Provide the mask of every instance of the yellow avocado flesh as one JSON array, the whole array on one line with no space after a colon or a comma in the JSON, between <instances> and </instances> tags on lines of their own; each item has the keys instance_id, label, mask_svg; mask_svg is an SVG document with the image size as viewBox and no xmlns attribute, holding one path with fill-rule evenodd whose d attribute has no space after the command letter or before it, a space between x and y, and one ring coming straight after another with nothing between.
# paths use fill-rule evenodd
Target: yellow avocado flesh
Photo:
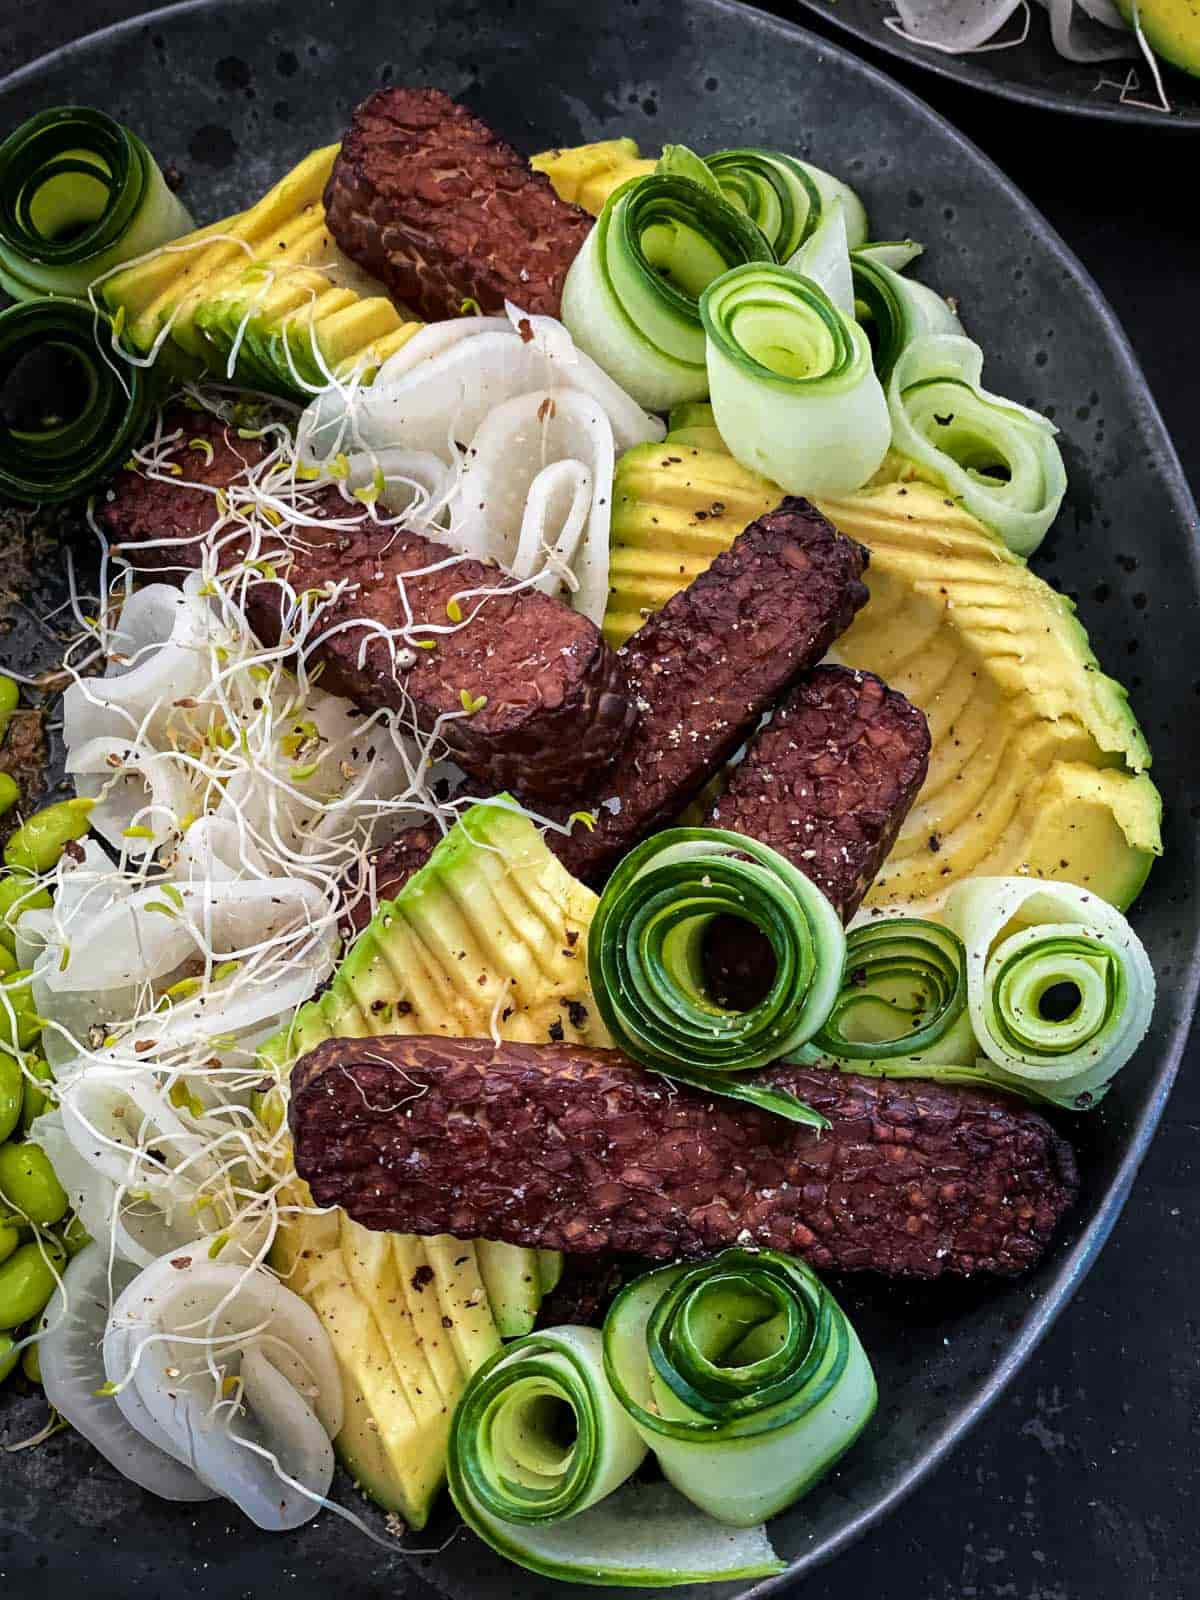
<instances>
[{"instance_id":1,"label":"yellow avocado flesh","mask_svg":"<svg viewBox=\"0 0 1200 1600\"><path fill-rule=\"evenodd\" d=\"M1200 76L1200 0L1141 0L1136 9L1136 16L1146 40L1155 55L1193 75ZM1117 0L1118 9L1132 28L1135 21L1135 7L1130 0Z\"/></svg>"},{"instance_id":2,"label":"yellow avocado flesh","mask_svg":"<svg viewBox=\"0 0 1200 1600\"><path fill-rule=\"evenodd\" d=\"M612 1044L593 1003L587 979L586 936L596 897L568 874L527 819L493 805L472 809L394 901L383 902L320 999L301 1007L288 1029L263 1051L279 1071L324 1038L416 1033L474 1037L490 1033L521 1042L544 1041L556 1022L566 1039L601 1045ZM367 1494L415 1528L423 1526L444 1479L449 1420L468 1378L501 1344L486 1279L508 1292L534 1271L538 1295L556 1276L555 1262L506 1245L368 1232L339 1211L318 1214L284 1216L271 1262L318 1313L331 1336L343 1381L346 1423L335 1444L340 1458ZM310 1204L304 1184L293 1178L292 1192L301 1206ZM485 1278L479 1250L489 1258Z\"/></svg>"},{"instance_id":3,"label":"yellow avocado flesh","mask_svg":"<svg viewBox=\"0 0 1200 1600\"><path fill-rule=\"evenodd\" d=\"M831 659L877 674L926 712L933 742L928 778L864 904L934 915L952 884L967 876L1027 874L1085 884L1121 908L1132 902L1160 848L1160 798L1148 775L1149 751L1121 687L1102 673L1072 607L989 532L930 484L892 481L819 506L835 525L870 549L870 600L835 646ZM747 523L779 503L782 494L771 481L740 467L725 451L686 443L672 433L662 445L640 445L620 459L614 485L613 543L605 634L616 646L726 548ZM683 433L706 424L697 414Z\"/></svg>"},{"instance_id":4,"label":"yellow avocado flesh","mask_svg":"<svg viewBox=\"0 0 1200 1600\"><path fill-rule=\"evenodd\" d=\"M534 155L530 163L533 169L547 176L560 199L578 205L593 215L598 215L613 190L631 179L655 171L656 161L641 158L637 143L630 137L575 147L551 150Z\"/></svg>"},{"instance_id":5,"label":"yellow avocado flesh","mask_svg":"<svg viewBox=\"0 0 1200 1600\"><path fill-rule=\"evenodd\" d=\"M313 152L248 210L174 242L179 245L115 276L101 289L105 303L112 312L124 307L128 341L146 352L169 322L171 331L162 359L178 369L196 371L202 361L222 376L236 340L246 359L235 377L287 391L297 388L291 364L307 382L321 381L322 371L311 350L314 340L324 366L340 375L359 371L369 380L385 358L403 345L422 324L382 293L382 287L340 252L326 225L322 196L339 147L332 145ZM284 340L292 349L293 363L288 362Z\"/></svg>"}]
</instances>

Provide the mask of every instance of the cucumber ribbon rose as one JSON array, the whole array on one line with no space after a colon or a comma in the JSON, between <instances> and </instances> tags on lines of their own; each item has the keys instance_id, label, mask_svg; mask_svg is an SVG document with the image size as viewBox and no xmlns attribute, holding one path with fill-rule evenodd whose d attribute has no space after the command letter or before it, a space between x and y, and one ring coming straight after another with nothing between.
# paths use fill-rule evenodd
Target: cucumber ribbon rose
<instances>
[{"instance_id":1,"label":"cucumber ribbon rose","mask_svg":"<svg viewBox=\"0 0 1200 1600\"><path fill-rule=\"evenodd\" d=\"M658 834L628 854L607 883L588 934L589 975L599 1009L617 1045L634 1059L668 1077L753 1104L814 1127L825 1126L825 1119L790 1094L738 1075L779 1060L814 1036L824 1021L840 989L846 941L838 914L819 889L775 850L742 835L718 829L680 828ZM711 999L704 979L705 936L717 917L734 917L757 928L770 944L777 967L764 998L745 1012L727 1009Z\"/></svg>"}]
</instances>

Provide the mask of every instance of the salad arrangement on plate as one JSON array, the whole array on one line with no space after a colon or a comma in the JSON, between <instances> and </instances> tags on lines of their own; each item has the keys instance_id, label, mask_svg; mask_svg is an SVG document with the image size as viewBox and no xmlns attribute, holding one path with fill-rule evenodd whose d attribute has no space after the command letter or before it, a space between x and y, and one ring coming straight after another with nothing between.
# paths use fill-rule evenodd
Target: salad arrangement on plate
<instances>
[{"instance_id":1,"label":"salad arrangement on plate","mask_svg":"<svg viewBox=\"0 0 1200 1600\"><path fill-rule=\"evenodd\" d=\"M561 1580L659 1586L780 1571L767 1520L809 1491L876 1420L871 1357L822 1277L830 1269L912 1278L1025 1272L1041 1258L1078 1189L1069 1129L1134 1057L1153 1011L1154 972L1127 915L1161 846L1149 750L1119 684L1103 674L1071 605L1029 566L1067 484L1052 424L984 386L985 359L953 305L913 275L919 243L877 240L852 188L783 150L641 151L626 138L524 158L440 90L390 88L361 104L342 143L316 150L245 211L196 228L138 137L100 112L65 107L36 116L0 145L0 281L17 303L0 315L0 493L21 504L78 500L98 550L95 593L73 572L62 730L75 797L27 816L13 784L0 904L0 1312L8 1371L21 1359L57 1413L145 1490L185 1502L225 1496L263 1529L293 1530L326 1506L386 1543L423 1526L444 1483L468 1527L514 1562ZM383 1527L336 1499L335 1463L388 1515Z\"/></svg>"}]
</instances>

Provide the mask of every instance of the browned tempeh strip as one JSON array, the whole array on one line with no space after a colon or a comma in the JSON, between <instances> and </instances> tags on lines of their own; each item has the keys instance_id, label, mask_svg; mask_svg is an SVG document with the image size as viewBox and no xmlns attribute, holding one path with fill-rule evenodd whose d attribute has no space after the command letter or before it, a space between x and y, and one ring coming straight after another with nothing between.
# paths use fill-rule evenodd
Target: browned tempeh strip
<instances>
[{"instance_id":1,"label":"browned tempeh strip","mask_svg":"<svg viewBox=\"0 0 1200 1600\"><path fill-rule=\"evenodd\" d=\"M774 511L752 523L712 565L641 627L619 653L640 716L615 766L590 787L581 779L573 800L550 811L564 822L572 811L593 810L598 821L591 832L578 822L569 836L548 831L547 843L576 877L600 881L626 851L656 828L669 824L748 737L761 715L795 679L823 655L868 597L861 578L868 557L862 548L839 533L807 502L789 497ZM374 857L379 898L394 896L421 861L408 843L384 846Z\"/></svg>"},{"instance_id":2,"label":"browned tempeh strip","mask_svg":"<svg viewBox=\"0 0 1200 1600\"><path fill-rule=\"evenodd\" d=\"M326 222L344 252L430 321L460 315L465 297L473 298L484 312L502 311L506 298L528 312L558 315L565 275L591 229L593 219L579 207L559 199L549 181L465 107L436 88L392 88L378 91L357 107L325 192Z\"/></svg>"},{"instance_id":3,"label":"browned tempeh strip","mask_svg":"<svg viewBox=\"0 0 1200 1600\"><path fill-rule=\"evenodd\" d=\"M339 1206L369 1228L480 1237L586 1254L616 1250L659 1259L701 1255L740 1241L800 1254L817 1266L922 1278L983 1272L1013 1275L1035 1264L1076 1192L1074 1154L1043 1117L999 1093L913 1081L897 1082L790 1066L763 1075L821 1110L833 1125L821 1135L755 1108L664 1082L615 1051L418 1036L326 1041L301 1060L293 1072L289 1115L297 1169L320 1205Z\"/></svg>"},{"instance_id":4,"label":"browned tempeh strip","mask_svg":"<svg viewBox=\"0 0 1200 1600\"><path fill-rule=\"evenodd\" d=\"M322 686L368 707L391 706L411 713L427 733L449 712L440 732L458 762L494 792L520 783L532 799L570 798L582 780L613 763L637 714L620 663L588 619L538 591L501 592L510 581L492 564L466 560L422 574L452 552L415 533L382 528L364 515L351 530L307 528L293 542L286 576L297 592L346 579L351 587L320 619L324 635L351 618L365 618L393 630L406 622L396 577L402 577L415 620L447 626L447 604L457 592L484 588L498 591L466 625L437 637L437 649L409 651L412 663L394 672L387 642L356 627L317 644L313 658L324 665ZM201 562L200 536L216 519L213 495L125 472L103 512L105 526L135 566L178 579ZM185 412L167 422L183 426L183 440L174 452L188 479L227 489L263 456L260 442L233 437L217 420ZM276 642L281 629L280 590L269 582L253 582L246 591L249 620L262 640ZM318 516L343 519L359 514L359 507L330 487L316 495L313 508ZM209 440L215 453L208 464L184 442L199 435ZM145 541L190 537L191 545L135 547ZM471 716L463 716L462 693L481 703ZM225 553L228 563L242 560L243 551L234 544Z\"/></svg>"},{"instance_id":5,"label":"browned tempeh strip","mask_svg":"<svg viewBox=\"0 0 1200 1600\"><path fill-rule=\"evenodd\" d=\"M782 703L731 774L728 788L712 806L709 824L749 835L781 852L822 889L846 921L851 918L893 844L925 778L931 743L925 715L875 675L838 666L821 666L812 671Z\"/></svg>"}]
</instances>

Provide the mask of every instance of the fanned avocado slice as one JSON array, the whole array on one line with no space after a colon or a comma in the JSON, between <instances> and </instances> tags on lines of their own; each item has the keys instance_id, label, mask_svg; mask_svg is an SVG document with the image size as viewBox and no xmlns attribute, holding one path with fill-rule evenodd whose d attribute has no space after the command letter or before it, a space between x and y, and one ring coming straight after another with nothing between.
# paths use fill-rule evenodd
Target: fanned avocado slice
<instances>
[{"instance_id":1,"label":"fanned avocado slice","mask_svg":"<svg viewBox=\"0 0 1200 1600\"><path fill-rule=\"evenodd\" d=\"M396 898L382 903L321 997L301 1007L290 1024L263 1049L264 1059L280 1073L322 1039L402 1033L486 1036L494 1026L501 1036L530 1043L553 1036L601 1046L612 1043L592 1001L587 979L586 935L596 901L548 851L536 826L500 799L468 811ZM282 1221L272 1262L317 1311L330 1334L343 1378L347 1422L335 1445L342 1460L371 1498L421 1527L443 1480L449 1417L470 1374L499 1347L500 1338L527 1332L562 1268L558 1252L398 1234L370 1234L340 1213L304 1213ZM296 1179L296 1199L307 1205L307 1193Z\"/></svg>"},{"instance_id":2,"label":"fanned avocado slice","mask_svg":"<svg viewBox=\"0 0 1200 1600\"><path fill-rule=\"evenodd\" d=\"M598 215L613 190L632 178L647 175L655 170L656 160L642 158L637 143L631 138L625 137L576 147L550 150L532 156L530 164L533 170L546 174L560 199L577 204L593 215Z\"/></svg>"},{"instance_id":3,"label":"fanned avocado slice","mask_svg":"<svg viewBox=\"0 0 1200 1600\"><path fill-rule=\"evenodd\" d=\"M870 549L869 602L832 652L844 664L875 672L927 712L933 743L928 779L865 903L934 914L954 881L980 874L1024 874L1081 883L1123 909L1136 897L1160 848L1160 798L1148 774L1151 754L1123 687L1102 671L1072 605L940 490L919 481L890 481L819 506L835 525ZM745 525L778 503L782 492L770 480L743 468L722 448L692 442L708 425L704 407L689 407L674 416L665 442L638 446L622 456L615 475L609 605L604 622L605 637L617 645L725 549Z\"/></svg>"}]
</instances>

